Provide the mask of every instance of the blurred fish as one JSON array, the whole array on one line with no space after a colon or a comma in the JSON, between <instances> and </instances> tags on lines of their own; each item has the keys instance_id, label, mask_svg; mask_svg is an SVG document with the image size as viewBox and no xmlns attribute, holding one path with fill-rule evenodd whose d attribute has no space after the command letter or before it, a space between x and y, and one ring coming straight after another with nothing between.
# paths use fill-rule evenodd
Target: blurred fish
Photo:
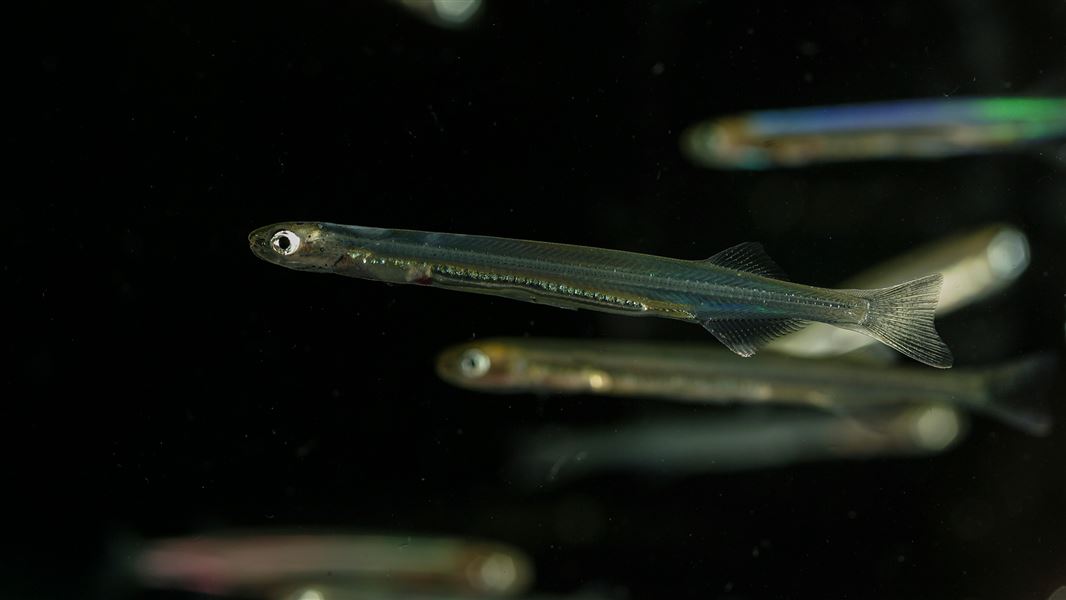
<instances>
[{"instance_id":1,"label":"blurred fish","mask_svg":"<svg viewBox=\"0 0 1066 600\"><path fill-rule=\"evenodd\" d=\"M939 272L944 277L936 315L942 317L1002 290L1014 282L1027 268L1030 260L1028 240L1024 233L1010 225L994 224L925 245L840 283L840 288L874 288L895 285L926 273ZM812 357L834 356L851 352L870 345L873 340L856 332L815 323L808 327L772 341L765 349L797 356ZM895 357L887 352L878 355Z\"/></svg>"},{"instance_id":2,"label":"blurred fish","mask_svg":"<svg viewBox=\"0 0 1066 600\"><path fill-rule=\"evenodd\" d=\"M483 0L392 0L393 3L403 7L413 14L434 25L446 28L455 28L465 26L477 15Z\"/></svg>"},{"instance_id":3,"label":"blurred fish","mask_svg":"<svg viewBox=\"0 0 1066 600\"><path fill-rule=\"evenodd\" d=\"M917 405L872 411L860 419L813 411L757 412L641 422L614 428L535 435L517 449L513 468L517 479L531 485L550 483L603 471L631 470L672 475L713 472L729 472L781 467L805 462L895 456L913 456L939 453L953 446L964 436L967 425L964 415L950 407L939 405Z\"/></svg>"},{"instance_id":4,"label":"blurred fish","mask_svg":"<svg viewBox=\"0 0 1066 600\"><path fill-rule=\"evenodd\" d=\"M933 318L942 279L938 273L877 290L835 290L790 283L758 244L746 243L725 250L703 261L683 260L588 247L490 237L315 223L289 222L259 228L248 236L253 254L268 262L296 270L323 272L394 283L410 283L500 296L566 308L581 308L633 316L654 316L699 323L732 351L748 357L768 341L814 321L861 332L922 363L941 368L951 367L952 354L936 333Z\"/></svg>"},{"instance_id":5,"label":"blurred fish","mask_svg":"<svg viewBox=\"0 0 1066 600\"><path fill-rule=\"evenodd\" d=\"M737 169L761 169L777 167L798 167L818 163L881 159L929 159L1006 150L1066 136L1066 98L940 98L759 111L702 122L688 129L682 136L682 146L688 158L703 166Z\"/></svg>"},{"instance_id":6,"label":"blurred fish","mask_svg":"<svg viewBox=\"0 0 1066 600\"><path fill-rule=\"evenodd\" d=\"M1064 586L1059 588L1054 592L1052 594L1047 600L1066 600L1066 586Z\"/></svg>"},{"instance_id":7,"label":"blurred fish","mask_svg":"<svg viewBox=\"0 0 1066 600\"><path fill-rule=\"evenodd\" d=\"M270 595L277 600L477 600L485 597L480 595L460 594L398 592L358 586L341 586L334 584L321 585L320 584L298 586ZM515 600L601 600L601 596L584 593L564 596L547 596L541 595L521 596Z\"/></svg>"},{"instance_id":8,"label":"blurred fish","mask_svg":"<svg viewBox=\"0 0 1066 600\"><path fill-rule=\"evenodd\" d=\"M1056 360L1051 355L1035 355L995 368L979 370L957 369L946 372L917 368L870 366L843 361L800 359L767 354L749 361L705 345L521 338L501 338L475 341L446 349L437 358L437 373L448 382L469 389L490 392L584 393L629 397L645 397L706 404L786 404L821 408L840 414L853 414L873 407L909 403L935 403L971 410L997 419L1034 435L1046 434L1051 424L1040 389L1051 382Z\"/></svg>"},{"instance_id":9,"label":"blurred fish","mask_svg":"<svg viewBox=\"0 0 1066 600\"><path fill-rule=\"evenodd\" d=\"M517 549L501 544L449 538L324 534L251 533L224 535L202 535L153 541L137 554L133 567L140 580L146 585L218 594L258 592L325 578L334 584L360 585L382 590L507 595L520 593L527 588L532 576L530 561Z\"/></svg>"}]
</instances>

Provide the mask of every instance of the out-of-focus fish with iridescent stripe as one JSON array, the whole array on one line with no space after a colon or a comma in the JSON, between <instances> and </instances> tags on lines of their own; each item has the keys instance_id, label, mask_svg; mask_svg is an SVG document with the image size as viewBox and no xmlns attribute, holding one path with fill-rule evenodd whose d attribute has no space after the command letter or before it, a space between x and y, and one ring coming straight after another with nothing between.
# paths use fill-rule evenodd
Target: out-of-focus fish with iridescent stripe
<instances>
[{"instance_id":1,"label":"out-of-focus fish with iridescent stripe","mask_svg":"<svg viewBox=\"0 0 1066 600\"><path fill-rule=\"evenodd\" d=\"M973 98L922 99L757 111L710 120L692 126L682 135L682 146L689 158L704 166L733 169L761 169L779 167L797 167L820 163L883 159L930 159L1007 150L1052 139L1066 137L1066 98L1011 97Z\"/></svg>"}]
</instances>

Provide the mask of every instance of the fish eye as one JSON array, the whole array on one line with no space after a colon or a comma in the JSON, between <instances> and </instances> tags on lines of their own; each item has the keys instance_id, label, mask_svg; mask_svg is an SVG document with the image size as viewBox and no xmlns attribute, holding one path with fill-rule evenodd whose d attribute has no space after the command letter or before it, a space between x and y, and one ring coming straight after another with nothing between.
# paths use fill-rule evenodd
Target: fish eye
<instances>
[{"instance_id":1,"label":"fish eye","mask_svg":"<svg viewBox=\"0 0 1066 600\"><path fill-rule=\"evenodd\" d=\"M490 358L481 350L471 349L462 353L459 359L459 366L460 370L464 376L474 378L479 377L488 372L491 364Z\"/></svg>"},{"instance_id":2,"label":"fish eye","mask_svg":"<svg viewBox=\"0 0 1066 600\"><path fill-rule=\"evenodd\" d=\"M293 254L299 247L301 243L299 236L292 231L284 230L280 230L273 235L270 243L273 250L277 253L286 256Z\"/></svg>"}]
</instances>

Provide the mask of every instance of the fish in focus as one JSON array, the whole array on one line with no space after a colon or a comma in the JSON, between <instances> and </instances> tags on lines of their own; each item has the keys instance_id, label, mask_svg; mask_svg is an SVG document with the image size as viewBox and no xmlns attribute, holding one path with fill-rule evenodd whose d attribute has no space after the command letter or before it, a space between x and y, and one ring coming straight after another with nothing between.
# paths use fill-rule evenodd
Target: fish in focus
<instances>
[{"instance_id":1,"label":"fish in focus","mask_svg":"<svg viewBox=\"0 0 1066 600\"><path fill-rule=\"evenodd\" d=\"M488 338L450 347L439 354L436 366L439 376L456 386L491 393L523 392L637 397L706 404L788 405L823 409L838 414L856 414L871 408L909 404L938 404L972 411L989 416L1036 436L1048 433L1052 421L1046 407L1044 389L1053 379L1056 361L1052 355L1038 354L988 369L956 369L946 372L910 367L882 367L837 360L802 359L769 354L748 362L720 349L694 344L529 338Z\"/></svg>"},{"instance_id":2,"label":"fish in focus","mask_svg":"<svg viewBox=\"0 0 1066 600\"><path fill-rule=\"evenodd\" d=\"M833 290L788 282L779 268L755 242L736 245L705 260L684 260L606 249L482 236L365 227L313 222L288 222L260 228L248 235L252 253L268 262L296 270L328 273L386 282L416 284L492 295L566 308L581 308L632 316L653 316L699 323L736 354L750 356L769 341L815 321L861 332L916 360L938 368L951 367L953 355L937 334L933 321L942 279L940 274L927 275L892 287L868 290Z\"/></svg>"},{"instance_id":3,"label":"fish in focus","mask_svg":"<svg viewBox=\"0 0 1066 600\"><path fill-rule=\"evenodd\" d=\"M704 166L731 169L763 169L777 167L798 167L819 163L882 159L929 159L1006 150L1066 136L1066 98L977 97L906 100L759 111L724 117L696 124L682 134L682 149L692 161Z\"/></svg>"}]
</instances>

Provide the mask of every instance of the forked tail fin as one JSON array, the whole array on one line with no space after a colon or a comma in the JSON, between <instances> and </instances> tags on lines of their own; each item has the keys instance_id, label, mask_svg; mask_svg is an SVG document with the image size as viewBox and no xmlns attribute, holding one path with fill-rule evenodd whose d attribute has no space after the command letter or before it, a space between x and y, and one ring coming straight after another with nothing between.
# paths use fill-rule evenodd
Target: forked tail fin
<instances>
[{"instance_id":1,"label":"forked tail fin","mask_svg":"<svg viewBox=\"0 0 1066 600\"><path fill-rule=\"evenodd\" d=\"M851 327L918 361L937 368L950 368L953 361L951 351L940 338L934 326L934 316L943 279L940 273L923 277L891 287L872 290L851 290L855 295L865 298L870 302L867 317L859 324Z\"/></svg>"},{"instance_id":2,"label":"forked tail fin","mask_svg":"<svg viewBox=\"0 0 1066 600\"><path fill-rule=\"evenodd\" d=\"M1031 434L1040 436L1048 434L1051 427L1051 417L1048 410L1046 392L1053 382L1057 361L1053 354L1044 353L1024 357L991 370L985 376L985 398L979 409Z\"/></svg>"}]
</instances>

